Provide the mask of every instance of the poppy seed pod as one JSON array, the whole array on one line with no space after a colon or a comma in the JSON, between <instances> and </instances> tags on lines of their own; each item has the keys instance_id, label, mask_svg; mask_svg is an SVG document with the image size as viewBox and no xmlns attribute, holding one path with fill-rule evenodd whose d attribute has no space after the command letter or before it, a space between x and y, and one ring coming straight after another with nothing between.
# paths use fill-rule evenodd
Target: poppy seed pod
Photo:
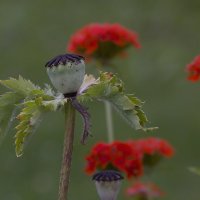
<instances>
[{"instance_id":1,"label":"poppy seed pod","mask_svg":"<svg viewBox=\"0 0 200 200\"><path fill-rule=\"evenodd\" d=\"M60 92L67 96L69 94L76 94L82 83L84 78L85 72L85 66L84 57L80 56L81 55L69 54L63 54L65 55L61 55L57 56L48 62L47 62L45 66L47 70L47 73L54 87Z\"/></svg>"},{"instance_id":2,"label":"poppy seed pod","mask_svg":"<svg viewBox=\"0 0 200 200\"><path fill-rule=\"evenodd\" d=\"M113 170L107 170L99 172L92 176L94 177L92 179L93 181L94 179L97 191L97 192L101 200L116 200L120 189L121 184L121 180L123 179L122 175L118 172Z\"/></svg>"}]
</instances>

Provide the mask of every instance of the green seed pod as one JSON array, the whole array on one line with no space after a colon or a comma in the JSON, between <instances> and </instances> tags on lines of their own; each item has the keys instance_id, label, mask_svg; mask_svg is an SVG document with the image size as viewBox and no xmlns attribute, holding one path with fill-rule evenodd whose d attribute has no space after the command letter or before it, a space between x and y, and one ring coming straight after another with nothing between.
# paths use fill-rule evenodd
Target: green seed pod
<instances>
[{"instance_id":1,"label":"green seed pod","mask_svg":"<svg viewBox=\"0 0 200 200\"><path fill-rule=\"evenodd\" d=\"M76 94L82 83L84 78L85 72L85 66L84 57L78 55L72 54L63 54L65 55L60 55L47 62L45 66L47 69L47 73L53 85L56 89L62 93L67 96L69 94Z\"/></svg>"}]
</instances>

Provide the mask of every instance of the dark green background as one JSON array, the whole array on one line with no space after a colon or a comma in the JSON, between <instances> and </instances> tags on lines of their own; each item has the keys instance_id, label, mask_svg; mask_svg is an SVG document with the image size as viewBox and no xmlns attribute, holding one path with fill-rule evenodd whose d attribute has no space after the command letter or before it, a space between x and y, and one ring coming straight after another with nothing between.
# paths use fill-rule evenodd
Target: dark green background
<instances>
[{"instance_id":1,"label":"dark green background","mask_svg":"<svg viewBox=\"0 0 200 200\"><path fill-rule=\"evenodd\" d=\"M200 178L187 170L189 166L200 166L200 83L191 83L186 80L185 66L192 60L194 56L200 53L200 1L196 0L185 1L173 0L125 0L121 1L111 0L60 1L46 0L22 1L0 0L0 79L5 79L10 76L17 77L20 73L24 78L29 78L36 83L42 84L49 81L43 64L52 57L65 51L67 42L73 32L87 23L96 22L118 22L127 27L137 31L143 48L138 51L130 49L129 56L126 60L115 59L115 69L124 81L128 92L134 93L146 102L144 108L151 122L151 126L160 126L159 130L152 133L138 133L132 129L115 113L114 117L116 137L118 139L139 138L147 136L158 136L169 140L176 149L176 154L173 159L163 161L149 178L165 190L167 194L162 200L200 200ZM30 142L22 158L16 158L14 150L13 139L14 131L11 131L0 147L0 200L55 200L57 196L64 126L62 113L52 113L44 121ZM76 132L70 190L70 200L76 200L80 199L89 200L98 199L94 185L88 176L84 174L83 169L85 164L84 157L94 143L101 140L107 140L102 103L93 103L89 105L92 118L92 132L94 137L89 140L87 146L82 146L79 142L82 126L80 117L78 115ZM119 199L125 199L123 190L128 183L124 182ZM93 66L89 66L87 70L92 71Z\"/></svg>"}]
</instances>

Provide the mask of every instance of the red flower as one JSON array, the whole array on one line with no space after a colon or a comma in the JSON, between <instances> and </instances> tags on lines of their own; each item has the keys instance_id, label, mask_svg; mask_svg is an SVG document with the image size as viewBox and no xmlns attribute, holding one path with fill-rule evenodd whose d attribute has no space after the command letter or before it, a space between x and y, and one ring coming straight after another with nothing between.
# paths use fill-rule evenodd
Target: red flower
<instances>
[{"instance_id":1,"label":"red flower","mask_svg":"<svg viewBox=\"0 0 200 200\"><path fill-rule=\"evenodd\" d=\"M141 158L142 156L143 164L146 166L150 166L150 167L154 166L160 161L162 157L169 157L173 156L174 152L174 150L172 146L165 140L157 138L155 138L151 137L153 138L142 139L135 141L131 141L131 142L135 149L136 148L139 153L140 151Z\"/></svg>"},{"instance_id":2,"label":"red flower","mask_svg":"<svg viewBox=\"0 0 200 200\"><path fill-rule=\"evenodd\" d=\"M97 143L92 149L90 154L86 157L87 163L86 170L85 168L86 173L90 174L96 171L96 170L113 169L123 172L127 175L128 178L134 177L142 175L143 170L142 165L141 158L138 154L138 152L134 151L131 144L126 142L123 142L117 141L109 144L103 143Z\"/></svg>"},{"instance_id":3,"label":"red flower","mask_svg":"<svg viewBox=\"0 0 200 200\"><path fill-rule=\"evenodd\" d=\"M97 168L105 169L105 168L110 161L111 159L110 151L110 147L109 144L103 143L99 143L93 147L91 154L89 154L86 158L87 162L87 166L85 170L89 174L94 172L95 171L97 166L99 167Z\"/></svg>"},{"instance_id":4,"label":"red flower","mask_svg":"<svg viewBox=\"0 0 200 200\"><path fill-rule=\"evenodd\" d=\"M138 199L147 199L151 198L160 197L164 195L164 192L159 189L155 184L151 183L145 183L145 184L138 182L136 182L133 186L129 187L126 191L126 194L131 197L138 197Z\"/></svg>"},{"instance_id":5,"label":"red flower","mask_svg":"<svg viewBox=\"0 0 200 200\"><path fill-rule=\"evenodd\" d=\"M93 58L101 60L102 62L110 59L116 55L119 54L124 55L124 50L128 47L132 45L137 48L141 47L140 46L139 41L138 43L137 35L133 32L127 29L119 24L112 24L106 23L102 24L94 23L95 24L91 24L87 25L79 30L71 37L68 45L67 50L71 52L83 55L87 58Z\"/></svg>"},{"instance_id":6,"label":"red flower","mask_svg":"<svg viewBox=\"0 0 200 200\"><path fill-rule=\"evenodd\" d=\"M148 166L153 166L158 163L159 160L163 157L171 157L174 153L172 146L166 141L161 139L155 138L146 138L148 139L134 140L125 142L117 141L110 143L97 143L92 149L90 153L86 158L87 162L86 169L85 168L86 173L91 174L98 170L107 170L112 169L120 171L125 173L128 178L137 177L143 175L143 165Z\"/></svg>"},{"instance_id":7,"label":"red flower","mask_svg":"<svg viewBox=\"0 0 200 200\"><path fill-rule=\"evenodd\" d=\"M135 148L136 148L143 154L151 155L156 154L158 154L165 157L169 157L173 156L174 152L174 150L172 146L165 140L153 137L152 137L145 139L141 139L135 142L134 145L136 145Z\"/></svg>"},{"instance_id":8,"label":"red flower","mask_svg":"<svg viewBox=\"0 0 200 200\"><path fill-rule=\"evenodd\" d=\"M195 82L199 80L200 76L200 55L198 56L196 56L194 60L187 66L187 70L189 73L188 80Z\"/></svg>"},{"instance_id":9,"label":"red flower","mask_svg":"<svg viewBox=\"0 0 200 200\"><path fill-rule=\"evenodd\" d=\"M134 176L138 176L142 175L143 171L142 165L140 157L138 153L130 144L126 142L122 142L116 141L111 144L111 153L112 161L111 161L113 166L117 166L117 168L121 171L125 172L128 178L130 178Z\"/></svg>"}]
</instances>

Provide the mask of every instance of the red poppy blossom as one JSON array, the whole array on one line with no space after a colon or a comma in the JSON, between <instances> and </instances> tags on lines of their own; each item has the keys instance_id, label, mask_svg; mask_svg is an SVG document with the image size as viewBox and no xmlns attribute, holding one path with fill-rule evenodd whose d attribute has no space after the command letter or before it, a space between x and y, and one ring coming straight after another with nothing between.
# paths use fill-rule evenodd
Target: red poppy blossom
<instances>
[{"instance_id":1,"label":"red poppy blossom","mask_svg":"<svg viewBox=\"0 0 200 200\"><path fill-rule=\"evenodd\" d=\"M134 46L135 48L139 48L140 46L137 34L130 30L117 23L113 24L106 23L102 24L97 23L93 23L85 26L72 35L69 41L67 48L68 51L82 55L89 59L93 58L98 60L102 62L104 61L104 62L110 59L119 54L124 55L125 53L125 49L130 46Z\"/></svg>"},{"instance_id":2,"label":"red poppy blossom","mask_svg":"<svg viewBox=\"0 0 200 200\"><path fill-rule=\"evenodd\" d=\"M196 56L192 62L193 63L191 63L186 67L188 68L186 68L189 73L188 78L188 80L195 82L199 80L200 78L200 55L198 56Z\"/></svg>"},{"instance_id":3,"label":"red poppy blossom","mask_svg":"<svg viewBox=\"0 0 200 200\"><path fill-rule=\"evenodd\" d=\"M138 199L148 199L153 198L160 197L164 195L164 192L160 190L160 188L154 184L152 183L145 183L145 184L143 183L138 182L134 183L132 187L127 188L126 193L127 196L132 197L138 197Z\"/></svg>"},{"instance_id":4,"label":"red poppy blossom","mask_svg":"<svg viewBox=\"0 0 200 200\"><path fill-rule=\"evenodd\" d=\"M112 169L117 170L123 172L127 175L128 178L135 177L142 175L143 171L142 164L139 154L133 149L131 144L126 142L115 141L115 142L107 144L105 143L97 143L92 149L90 153L86 158L87 162L87 165L85 169L86 173L90 174L94 173L97 170L103 170Z\"/></svg>"}]
</instances>

